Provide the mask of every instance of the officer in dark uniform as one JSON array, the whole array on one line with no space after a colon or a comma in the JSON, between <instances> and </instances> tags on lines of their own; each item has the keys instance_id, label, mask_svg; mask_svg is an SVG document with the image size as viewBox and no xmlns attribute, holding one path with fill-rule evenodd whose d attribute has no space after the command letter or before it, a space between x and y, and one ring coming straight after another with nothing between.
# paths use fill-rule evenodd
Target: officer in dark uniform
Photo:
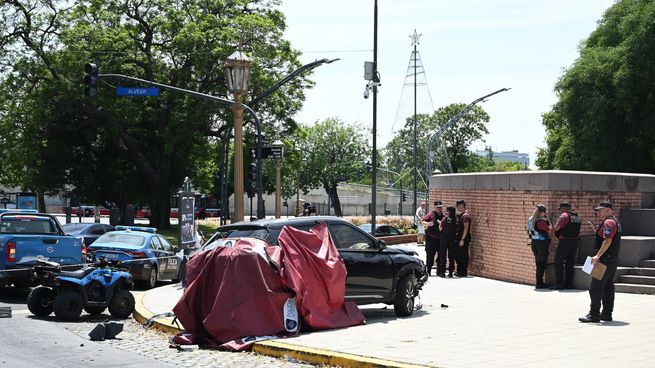
<instances>
[{"instance_id":1,"label":"officer in dark uniform","mask_svg":"<svg viewBox=\"0 0 655 368\"><path fill-rule=\"evenodd\" d=\"M448 278L452 278L454 273L458 244L457 232L459 225L458 218L456 214L456 208L453 206L448 206L444 217L441 223L441 232L440 247L438 257L438 270L437 272L440 277L445 277L445 270L446 254L448 254L449 268Z\"/></svg>"},{"instance_id":2,"label":"officer in dark uniform","mask_svg":"<svg viewBox=\"0 0 655 368\"><path fill-rule=\"evenodd\" d=\"M442 209L442 201L434 201L434 209L427 214L422 220L423 224L426 229L426 263L428 274L429 276L436 256L440 246L440 227L443 216Z\"/></svg>"},{"instance_id":3,"label":"officer in dark uniform","mask_svg":"<svg viewBox=\"0 0 655 368\"><path fill-rule=\"evenodd\" d=\"M458 200L456 203L456 209L458 213L459 225L458 236L459 240L457 252L457 269L456 276L461 277L467 277L469 258L469 246L471 239L471 217L467 209L466 201L462 200Z\"/></svg>"},{"instance_id":4,"label":"officer in dark uniform","mask_svg":"<svg viewBox=\"0 0 655 368\"><path fill-rule=\"evenodd\" d=\"M614 217L613 210L613 206L608 200L600 203L595 209L602 222L596 230L595 254L592 258L593 265L600 262L607 267L602 279L598 280L592 277L589 293L590 294L591 304L589 313L584 317L579 318L579 321L584 322L612 321L612 317L615 295L614 279L618 263L621 241L622 230L621 225L618 220ZM603 308L601 313L601 303Z\"/></svg>"},{"instance_id":5,"label":"officer in dark uniform","mask_svg":"<svg viewBox=\"0 0 655 368\"><path fill-rule=\"evenodd\" d=\"M535 258L536 270L536 289L544 289L549 287L545 282L544 276L548 258L550 241L549 234L551 230L550 224L547 215L547 208L542 204L536 205L536 207L532 215L528 220L527 226L531 241L531 247Z\"/></svg>"},{"instance_id":6,"label":"officer in dark uniform","mask_svg":"<svg viewBox=\"0 0 655 368\"><path fill-rule=\"evenodd\" d=\"M571 210L572 208L571 204L567 202L560 203L559 209L561 213L555 225L554 232L558 238L559 242L555 257L555 264L556 284L551 287L557 290L573 288L574 266L579 240L582 221L579 215Z\"/></svg>"}]
</instances>

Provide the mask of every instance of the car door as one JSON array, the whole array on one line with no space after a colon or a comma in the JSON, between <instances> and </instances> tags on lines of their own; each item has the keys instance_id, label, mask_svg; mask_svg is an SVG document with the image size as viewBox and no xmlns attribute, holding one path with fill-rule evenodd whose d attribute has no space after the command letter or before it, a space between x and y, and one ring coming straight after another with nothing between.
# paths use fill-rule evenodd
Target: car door
<instances>
[{"instance_id":1,"label":"car door","mask_svg":"<svg viewBox=\"0 0 655 368\"><path fill-rule=\"evenodd\" d=\"M162 245L157 236L152 236L150 239L150 246L157 260L158 275L158 279L167 279L166 272L168 271L164 268L167 267L166 260L166 254Z\"/></svg>"},{"instance_id":2,"label":"car door","mask_svg":"<svg viewBox=\"0 0 655 368\"><path fill-rule=\"evenodd\" d=\"M348 274L346 282L346 298L356 300L369 299L374 300L378 299L383 300L391 296L394 272L391 257L379 247L377 240L373 238L360 229L346 223L330 223L329 227L332 237L346 266Z\"/></svg>"},{"instance_id":3,"label":"car door","mask_svg":"<svg viewBox=\"0 0 655 368\"><path fill-rule=\"evenodd\" d=\"M163 256L159 263L161 268L163 272L162 278L169 279L173 279L177 278L178 273L178 269L180 264L178 256L174 253L174 249L172 245L163 237L158 235L156 237L162 245L162 252Z\"/></svg>"}]
</instances>

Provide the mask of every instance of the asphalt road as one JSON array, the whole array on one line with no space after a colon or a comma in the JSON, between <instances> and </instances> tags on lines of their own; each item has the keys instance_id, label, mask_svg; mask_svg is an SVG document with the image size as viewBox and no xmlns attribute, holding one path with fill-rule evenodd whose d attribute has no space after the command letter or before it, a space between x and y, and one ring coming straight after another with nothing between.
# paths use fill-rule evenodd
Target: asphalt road
<instances>
[{"instance_id":1,"label":"asphalt road","mask_svg":"<svg viewBox=\"0 0 655 368\"><path fill-rule=\"evenodd\" d=\"M175 365L166 363L127 351L114 348L103 342L93 342L86 338L74 333L63 325L55 321L53 317L42 319L32 316L27 309L25 302L28 294L28 290L5 287L0 289L0 307L12 307L12 318L0 318L0 344L3 352L0 358L0 367L74 367L78 366L89 367L155 367L160 368L175 367ZM109 317L107 316L94 319L88 315L83 315L79 324L88 325L89 332L99 322Z\"/></svg>"}]
</instances>

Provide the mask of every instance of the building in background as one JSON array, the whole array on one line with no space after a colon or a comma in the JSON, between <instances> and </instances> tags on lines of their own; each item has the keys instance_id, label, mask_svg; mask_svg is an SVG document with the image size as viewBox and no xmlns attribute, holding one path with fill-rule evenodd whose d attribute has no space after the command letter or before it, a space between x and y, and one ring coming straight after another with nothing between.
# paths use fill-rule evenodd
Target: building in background
<instances>
[{"instance_id":1,"label":"building in background","mask_svg":"<svg viewBox=\"0 0 655 368\"><path fill-rule=\"evenodd\" d=\"M488 149L474 152L479 156L492 158L496 162L518 162L522 164L527 167L529 167L530 163L529 153L521 153L516 150L500 152L495 152L489 148Z\"/></svg>"}]
</instances>

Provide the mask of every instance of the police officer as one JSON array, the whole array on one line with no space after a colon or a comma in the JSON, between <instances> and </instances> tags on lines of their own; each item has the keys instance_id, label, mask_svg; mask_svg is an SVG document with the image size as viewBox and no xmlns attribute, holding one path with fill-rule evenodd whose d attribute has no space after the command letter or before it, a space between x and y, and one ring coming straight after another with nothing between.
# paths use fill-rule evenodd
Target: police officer
<instances>
[{"instance_id":1,"label":"police officer","mask_svg":"<svg viewBox=\"0 0 655 368\"><path fill-rule=\"evenodd\" d=\"M589 313L584 317L579 318L579 321L584 322L612 321L612 317L615 295L614 279L617 267L621 243L622 228L620 223L614 216L612 203L608 201L598 203L600 204L595 209L602 222L595 232L595 255L591 258L594 265L599 262L605 265L607 268L601 280L592 277L589 293L590 294L591 304ZM601 303L603 308L601 313Z\"/></svg>"},{"instance_id":2,"label":"police officer","mask_svg":"<svg viewBox=\"0 0 655 368\"><path fill-rule=\"evenodd\" d=\"M557 290L573 288L574 266L579 239L582 220L579 215L571 210L572 208L571 204L567 202L560 203L559 210L561 213L555 225L554 234L558 237L559 242L555 257L555 265L556 283L552 288Z\"/></svg>"},{"instance_id":3,"label":"police officer","mask_svg":"<svg viewBox=\"0 0 655 368\"><path fill-rule=\"evenodd\" d=\"M532 215L528 220L528 230L531 240L531 247L535 258L536 268L536 289L544 289L549 287L544 280L544 275L548 258L549 240L549 234L551 231L551 227L547 215L547 208L542 204L538 204L535 209Z\"/></svg>"},{"instance_id":4,"label":"police officer","mask_svg":"<svg viewBox=\"0 0 655 368\"><path fill-rule=\"evenodd\" d=\"M438 276L443 277L445 276L445 270L446 254L448 254L449 266L449 272L448 277L452 279L455 266L455 262L457 253L458 246L457 232L459 225L458 218L456 214L456 208L453 206L448 206L446 210L445 216L442 220L441 225L441 233L440 246L438 256L438 267L437 272Z\"/></svg>"},{"instance_id":5,"label":"police officer","mask_svg":"<svg viewBox=\"0 0 655 368\"><path fill-rule=\"evenodd\" d=\"M457 252L457 269L456 276L461 277L467 277L467 273L469 260L469 246L471 239L471 217L467 209L466 201L462 200L458 200L456 203L456 208L458 215L459 224L458 237L459 242Z\"/></svg>"},{"instance_id":6,"label":"police officer","mask_svg":"<svg viewBox=\"0 0 655 368\"><path fill-rule=\"evenodd\" d=\"M422 222L426 229L426 263L428 274L429 275L434 264L435 258L440 246L440 227L443 216L442 209L442 201L434 201L434 209L422 218Z\"/></svg>"}]
</instances>

